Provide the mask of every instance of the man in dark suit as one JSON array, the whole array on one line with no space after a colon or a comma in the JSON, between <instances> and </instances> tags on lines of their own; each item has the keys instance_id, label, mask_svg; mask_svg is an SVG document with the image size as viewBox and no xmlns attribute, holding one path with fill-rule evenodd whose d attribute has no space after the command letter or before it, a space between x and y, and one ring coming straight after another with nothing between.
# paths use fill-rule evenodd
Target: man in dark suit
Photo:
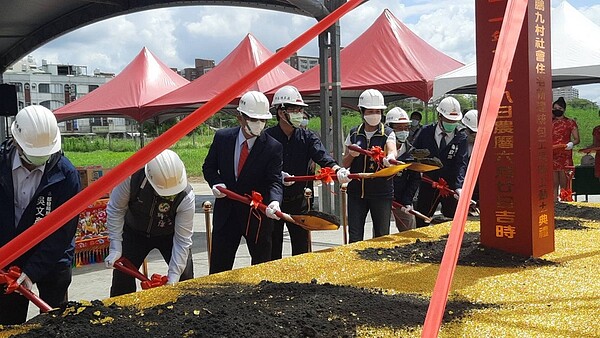
<instances>
[{"instance_id":1,"label":"man in dark suit","mask_svg":"<svg viewBox=\"0 0 600 338\"><path fill-rule=\"evenodd\" d=\"M212 250L210 260L210 274L216 273L232 269L242 235L246 240L251 257L251 264L256 264L269 261L271 257L271 244L272 222L258 214L247 205L227 198L216 187L224 187L241 195L251 195L252 191L260 193L268 206L266 214L269 218L280 219L275 215L283 198L282 176L282 145L272 137L262 132L268 119L272 118L267 97L260 92L250 91L242 96L237 109L239 113L237 117L240 127L230 128L218 131L215 136L203 165L203 173L216 198L213 216Z\"/></svg>"},{"instance_id":2,"label":"man in dark suit","mask_svg":"<svg viewBox=\"0 0 600 338\"><path fill-rule=\"evenodd\" d=\"M438 121L422 128L413 145L414 149L428 149L431 157L439 158L444 166L440 169L426 173L432 180L437 181L442 178L448 183L448 187L460 194L464 180L468 163L468 153L467 136L463 131L456 129L462 117L459 101L452 97L445 97L436 108L438 115ZM441 201L442 206L441 210L444 217L453 218L456 210L457 202L456 196L451 195L442 197L439 190L432 187L430 183L421 182L417 201L416 210L428 216L432 216ZM417 218L417 227L428 225L421 219Z\"/></svg>"}]
</instances>

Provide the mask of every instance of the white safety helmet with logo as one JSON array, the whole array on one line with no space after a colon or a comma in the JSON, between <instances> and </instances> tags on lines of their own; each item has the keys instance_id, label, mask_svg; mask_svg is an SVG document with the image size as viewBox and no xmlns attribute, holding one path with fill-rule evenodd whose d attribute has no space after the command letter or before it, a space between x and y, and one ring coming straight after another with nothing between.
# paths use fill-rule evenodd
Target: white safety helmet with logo
<instances>
[{"instance_id":1,"label":"white safety helmet with logo","mask_svg":"<svg viewBox=\"0 0 600 338\"><path fill-rule=\"evenodd\" d=\"M162 196L169 196L178 194L185 189L188 184L186 170L184 164L176 153L168 149L166 149L145 165L145 173L149 182L157 193Z\"/></svg>"},{"instance_id":2,"label":"white safety helmet with logo","mask_svg":"<svg viewBox=\"0 0 600 338\"><path fill-rule=\"evenodd\" d=\"M386 114L386 117L385 124L389 126L392 123L398 123L407 124L411 123L411 120L410 120L406 111L399 107L396 107L392 109Z\"/></svg>"},{"instance_id":3,"label":"white safety helmet with logo","mask_svg":"<svg viewBox=\"0 0 600 338\"><path fill-rule=\"evenodd\" d=\"M477 127L478 119L478 111L476 110L468 110L464 115L464 116L461 121L464 126L471 130L471 131L476 133L478 129Z\"/></svg>"},{"instance_id":4,"label":"white safety helmet with logo","mask_svg":"<svg viewBox=\"0 0 600 338\"><path fill-rule=\"evenodd\" d=\"M298 106L307 107L308 105L304 103L303 99L297 88L293 86L284 86L277 90L273 98L272 106L276 107L279 105L288 105L286 104Z\"/></svg>"},{"instance_id":5,"label":"white safety helmet with logo","mask_svg":"<svg viewBox=\"0 0 600 338\"><path fill-rule=\"evenodd\" d=\"M439 114L440 114L448 120L456 122L461 120L463 116L461 111L460 104L454 97L445 97L439 104L436 109Z\"/></svg>"},{"instance_id":6,"label":"white safety helmet with logo","mask_svg":"<svg viewBox=\"0 0 600 338\"><path fill-rule=\"evenodd\" d=\"M262 93L258 91L249 91L244 94L240 99L237 109L240 112L251 118L259 119L263 120L270 119L273 117L269 110L269 103L267 97Z\"/></svg>"},{"instance_id":7,"label":"white safety helmet with logo","mask_svg":"<svg viewBox=\"0 0 600 338\"><path fill-rule=\"evenodd\" d=\"M360 94L359 100L358 107L368 109L382 109L382 110L387 108L384 102L384 98L380 91L373 89L367 89Z\"/></svg>"},{"instance_id":8,"label":"white safety helmet with logo","mask_svg":"<svg viewBox=\"0 0 600 338\"><path fill-rule=\"evenodd\" d=\"M57 152L61 149L61 136L55 116L49 109L40 105L32 105L19 110L11 127L11 132L14 139L26 155L41 157L49 156Z\"/></svg>"}]
</instances>

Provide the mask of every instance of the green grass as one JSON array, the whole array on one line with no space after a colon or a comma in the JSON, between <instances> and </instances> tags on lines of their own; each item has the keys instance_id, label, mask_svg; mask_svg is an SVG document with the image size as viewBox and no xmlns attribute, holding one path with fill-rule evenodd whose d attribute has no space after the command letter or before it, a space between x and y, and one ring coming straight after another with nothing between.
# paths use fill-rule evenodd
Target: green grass
<instances>
[{"instance_id":1,"label":"green grass","mask_svg":"<svg viewBox=\"0 0 600 338\"><path fill-rule=\"evenodd\" d=\"M574 147L573 160L575 165L579 165L581 162L581 158L584 154L577 151L577 150L585 148L589 146L593 143L592 132L594 127L600 124L600 118L598 117L598 113L596 109L579 109L575 108L573 109L567 108L565 116L576 120L577 121L580 138L580 144Z\"/></svg>"}]
</instances>

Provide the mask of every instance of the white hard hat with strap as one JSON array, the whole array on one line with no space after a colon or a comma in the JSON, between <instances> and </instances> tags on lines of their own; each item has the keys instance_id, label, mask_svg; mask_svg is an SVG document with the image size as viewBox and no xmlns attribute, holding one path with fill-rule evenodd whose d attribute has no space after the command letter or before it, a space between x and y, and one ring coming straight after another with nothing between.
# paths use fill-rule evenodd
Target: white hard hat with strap
<instances>
[{"instance_id":1,"label":"white hard hat with strap","mask_svg":"<svg viewBox=\"0 0 600 338\"><path fill-rule=\"evenodd\" d=\"M61 149L61 136L55 116L49 109L40 105L32 105L19 110L11 127L11 132L16 142L27 155L34 156L46 156L51 155L57 152Z\"/></svg>"}]
</instances>

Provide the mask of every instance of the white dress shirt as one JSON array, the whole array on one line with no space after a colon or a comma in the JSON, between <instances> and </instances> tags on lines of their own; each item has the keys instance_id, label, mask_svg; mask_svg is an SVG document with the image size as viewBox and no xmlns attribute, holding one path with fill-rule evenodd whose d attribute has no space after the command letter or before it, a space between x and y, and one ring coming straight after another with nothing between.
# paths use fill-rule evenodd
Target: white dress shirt
<instances>
[{"instance_id":1,"label":"white dress shirt","mask_svg":"<svg viewBox=\"0 0 600 338\"><path fill-rule=\"evenodd\" d=\"M436 125L435 134L435 139L438 146L439 147L442 137L443 133L446 133L446 138L445 136L446 144L448 145L454 137L454 131L450 132L445 132L447 131L442 130L439 124Z\"/></svg>"},{"instance_id":2,"label":"white dress shirt","mask_svg":"<svg viewBox=\"0 0 600 338\"><path fill-rule=\"evenodd\" d=\"M14 190L15 222L15 227L17 227L24 211L31 201L41 181L45 168L45 164L30 171L24 167L17 150L15 152L12 161L12 178Z\"/></svg>"}]
</instances>

